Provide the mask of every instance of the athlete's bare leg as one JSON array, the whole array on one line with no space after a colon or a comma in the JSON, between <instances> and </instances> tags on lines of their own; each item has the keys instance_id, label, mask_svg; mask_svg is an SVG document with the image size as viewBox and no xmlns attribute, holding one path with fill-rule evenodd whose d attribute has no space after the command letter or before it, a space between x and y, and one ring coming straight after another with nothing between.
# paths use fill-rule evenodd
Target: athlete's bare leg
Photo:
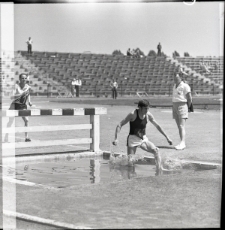
<instances>
[{"instance_id":1,"label":"athlete's bare leg","mask_svg":"<svg viewBox=\"0 0 225 230\"><path fill-rule=\"evenodd\" d=\"M133 164L130 160L132 157L132 155L133 157L136 152L137 148L136 146L134 147L127 147L128 162L128 165L132 166Z\"/></svg>"},{"instance_id":2,"label":"athlete's bare leg","mask_svg":"<svg viewBox=\"0 0 225 230\"><path fill-rule=\"evenodd\" d=\"M180 118L176 117L175 120L176 121L179 132L180 137L181 141L179 145L185 146L185 141L186 133L185 129L186 119L182 118Z\"/></svg>"},{"instance_id":3,"label":"athlete's bare leg","mask_svg":"<svg viewBox=\"0 0 225 230\"><path fill-rule=\"evenodd\" d=\"M137 153L136 152L137 147L136 146L134 147L127 147L127 153L128 155L133 154Z\"/></svg>"},{"instance_id":4,"label":"athlete's bare leg","mask_svg":"<svg viewBox=\"0 0 225 230\"><path fill-rule=\"evenodd\" d=\"M24 119L25 127L28 127L28 121L29 123L28 117L22 117L23 121ZM29 133L25 132L25 139L29 139L28 134Z\"/></svg>"},{"instance_id":5,"label":"athlete's bare leg","mask_svg":"<svg viewBox=\"0 0 225 230\"><path fill-rule=\"evenodd\" d=\"M142 149L153 154L154 154L156 165L156 169L160 171L163 170L164 170L162 165L160 151L159 153L159 148L155 146L152 142L148 141L147 141L143 143L142 144L140 147Z\"/></svg>"}]
</instances>

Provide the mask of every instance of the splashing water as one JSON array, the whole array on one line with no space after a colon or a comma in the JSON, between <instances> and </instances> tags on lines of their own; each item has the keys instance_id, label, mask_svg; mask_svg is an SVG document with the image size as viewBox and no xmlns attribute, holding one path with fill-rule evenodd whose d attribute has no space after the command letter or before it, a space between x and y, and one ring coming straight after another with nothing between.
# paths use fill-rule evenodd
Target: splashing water
<instances>
[{"instance_id":1,"label":"splashing water","mask_svg":"<svg viewBox=\"0 0 225 230\"><path fill-rule=\"evenodd\" d=\"M144 156L139 156L135 154L135 155L132 154L128 156L128 155L123 152L118 145L117 148L118 152L115 152L114 149L116 146L112 145L112 141L110 140L110 153L109 165L114 168L124 166L133 167L135 163L136 162L141 160L145 161L144 158Z\"/></svg>"},{"instance_id":2,"label":"splashing water","mask_svg":"<svg viewBox=\"0 0 225 230\"><path fill-rule=\"evenodd\" d=\"M134 164L133 160L132 159L132 158L122 154L116 157L115 155L111 154L109 161L109 164L113 166L127 166L132 167Z\"/></svg>"},{"instance_id":3,"label":"splashing water","mask_svg":"<svg viewBox=\"0 0 225 230\"><path fill-rule=\"evenodd\" d=\"M115 156L112 152L110 156L109 163L110 165L115 167L120 166L124 166L133 167L136 162L142 160L140 161L145 161L143 157L138 156L134 155L130 155L128 156L124 154L120 154L119 156Z\"/></svg>"},{"instance_id":4,"label":"splashing water","mask_svg":"<svg viewBox=\"0 0 225 230\"><path fill-rule=\"evenodd\" d=\"M163 167L166 169L171 170L180 170L184 167L182 167L182 162L178 159L166 158L163 163Z\"/></svg>"}]
</instances>

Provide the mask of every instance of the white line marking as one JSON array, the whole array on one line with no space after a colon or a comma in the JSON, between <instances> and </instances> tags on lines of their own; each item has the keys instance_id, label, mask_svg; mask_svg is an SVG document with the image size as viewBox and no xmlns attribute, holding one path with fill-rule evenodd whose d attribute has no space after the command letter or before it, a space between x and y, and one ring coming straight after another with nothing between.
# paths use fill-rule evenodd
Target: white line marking
<instances>
[{"instance_id":1,"label":"white line marking","mask_svg":"<svg viewBox=\"0 0 225 230\"><path fill-rule=\"evenodd\" d=\"M2 179L5 181L12 183L24 185L28 186L39 187L46 189L50 189L57 190L57 188L43 185L41 184L37 184L32 182L20 180L8 177L4 177L3 175Z\"/></svg>"},{"instance_id":2,"label":"white line marking","mask_svg":"<svg viewBox=\"0 0 225 230\"><path fill-rule=\"evenodd\" d=\"M161 110L160 112L172 113L172 111L164 110L166 111ZM195 111L190 114L204 113L199 111Z\"/></svg>"},{"instance_id":3,"label":"white line marking","mask_svg":"<svg viewBox=\"0 0 225 230\"><path fill-rule=\"evenodd\" d=\"M66 146L71 147L75 148L74 147L78 148L82 148L86 150L90 150L86 147L85 147L74 145L66 145ZM24 138L19 137L15 137L15 138L23 140L25 140L25 136ZM9 137L13 137L15 136L9 135ZM4 141L3 143L5 143Z\"/></svg>"},{"instance_id":4,"label":"white line marking","mask_svg":"<svg viewBox=\"0 0 225 230\"><path fill-rule=\"evenodd\" d=\"M16 218L21 219L38 223L49 225L51 226L69 229L92 229L87 227L81 226L75 226L75 225L62 222L59 222L54 220L41 218L36 216L33 216L21 213L9 211L7 210L3 210L3 213L4 215L16 217Z\"/></svg>"},{"instance_id":5,"label":"white line marking","mask_svg":"<svg viewBox=\"0 0 225 230\"><path fill-rule=\"evenodd\" d=\"M90 150L86 147L79 146L73 145L67 145L67 146L71 147L75 148L74 147L78 148L82 148L86 150Z\"/></svg>"},{"instance_id":6,"label":"white line marking","mask_svg":"<svg viewBox=\"0 0 225 230\"><path fill-rule=\"evenodd\" d=\"M50 101L35 101L35 103L43 103L44 102L45 103Z\"/></svg>"}]
</instances>

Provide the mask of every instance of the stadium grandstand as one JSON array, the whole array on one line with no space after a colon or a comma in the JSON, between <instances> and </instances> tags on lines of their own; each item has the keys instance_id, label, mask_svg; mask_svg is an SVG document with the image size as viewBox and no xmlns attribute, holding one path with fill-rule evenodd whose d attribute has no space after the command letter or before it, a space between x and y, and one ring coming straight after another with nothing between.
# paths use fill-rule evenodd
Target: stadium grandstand
<instances>
[{"instance_id":1,"label":"stadium grandstand","mask_svg":"<svg viewBox=\"0 0 225 230\"><path fill-rule=\"evenodd\" d=\"M26 51L16 51L13 58L8 57L3 53L1 75L1 84L4 88L4 92L2 96L9 96L12 90L13 85L19 78L19 74L24 72L29 74L30 84L32 87L31 95L61 96L66 95L70 90L71 82L73 78L80 78L82 81L82 86L79 93L83 96L111 97L111 92L110 83L114 77L119 85L118 92L120 96L128 96L135 95L142 90L149 95L172 95L173 75L176 67L179 65L190 75L184 80L191 86L193 94L202 95L213 95L220 94L223 81L223 57L177 57L175 58L167 56L146 56L139 58L135 58L123 55L115 55L86 53L70 53L48 52L40 52L34 51L32 55L28 55ZM210 62L213 67L210 74L202 73L199 64L201 62Z\"/></svg>"}]
</instances>

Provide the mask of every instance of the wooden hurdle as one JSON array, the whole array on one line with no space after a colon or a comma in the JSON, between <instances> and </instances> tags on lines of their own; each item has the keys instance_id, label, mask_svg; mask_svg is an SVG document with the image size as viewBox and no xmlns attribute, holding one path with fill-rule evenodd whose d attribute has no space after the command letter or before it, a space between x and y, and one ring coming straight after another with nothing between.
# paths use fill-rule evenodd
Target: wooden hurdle
<instances>
[{"instance_id":1,"label":"wooden hurdle","mask_svg":"<svg viewBox=\"0 0 225 230\"><path fill-rule=\"evenodd\" d=\"M86 129L90 129L90 138L80 138L74 139L54 140L40 141L22 142L14 142L16 141L10 142L2 143L2 149L22 148L48 146L66 145L73 144L90 144L90 150L96 152L100 151L99 144L100 146L100 115L107 114L107 109L98 107L96 108L84 108L62 109L42 109L20 110L8 110L2 111L2 117L14 117L33 116L81 116L90 115L90 124L63 125L51 126L41 126L19 127L12 127L2 128L2 133L5 134L7 133L10 134L29 132L34 132L57 131L67 130Z\"/></svg>"}]
</instances>

